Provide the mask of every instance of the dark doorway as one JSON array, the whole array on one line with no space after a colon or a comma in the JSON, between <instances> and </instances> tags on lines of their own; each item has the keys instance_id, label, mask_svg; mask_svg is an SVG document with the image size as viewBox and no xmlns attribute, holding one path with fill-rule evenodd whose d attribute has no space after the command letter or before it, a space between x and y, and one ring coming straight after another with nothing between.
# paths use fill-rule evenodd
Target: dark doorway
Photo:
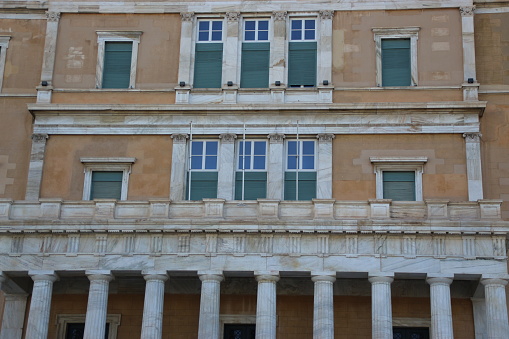
<instances>
[{"instance_id":1,"label":"dark doorway","mask_svg":"<svg viewBox=\"0 0 509 339\"><path fill-rule=\"evenodd\" d=\"M65 339L83 339L84 335L84 333L85 323L67 323L67 325ZM105 338L106 339L108 339L109 326L108 322L106 325Z\"/></svg>"},{"instance_id":2,"label":"dark doorway","mask_svg":"<svg viewBox=\"0 0 509 339\"><path fill-rule=\"evenodd\" d=\"M224 339L255 339L255 324L224 324Z\"/></svg>"},{"instance_id":3,"label":"dark doorway","mask_svg":"<svg viewBox=\"0 0 509 339\"><path fill-rule=\"evenodd\" d=\"M393 339L429 339L429 328L423 328L403 327L394 327L393 330Z\"/></svg>"}]
</instances>

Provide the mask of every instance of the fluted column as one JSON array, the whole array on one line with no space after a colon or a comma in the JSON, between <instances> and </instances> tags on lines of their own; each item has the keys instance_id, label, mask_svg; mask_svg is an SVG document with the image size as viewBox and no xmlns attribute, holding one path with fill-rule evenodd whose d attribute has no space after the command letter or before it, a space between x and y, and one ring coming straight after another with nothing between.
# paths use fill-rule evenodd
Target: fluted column
<instances>
[{"instance_id":1,"label":"fluted column","mask_svg":"<svg viewBox=\"0 0 509 339\"><path fill-rule=\"evenodd\" d=\"M334 323L333 290L333 285L336 279L334 272L333 274L321 275L312 276L312 280L314 283L314 302L313 325L313 339L334 339Z\"/></svg>"},{"instance_id":2,"label":"fluted column","mask_svg":"<svg viewBox=\"0 0 509 339\"><path fill-rule=\"evenodd\" d=\"M454 339L453 331L452 316L451 304L450 285L453 280L451 277L428 276L426 281L430 286L431 318L431 337L434 339Z\"/></svg>"},{"instance_id":3,"label":"fluted column","mask_svg":"<svg viewBox=\"0 0 509 339\"><path fill-rule=\"evenodd\" d=\"M219 339L220 331L219 313L220 309L220 283L223 279L223 276L221 272L199 272L199 276L202 283L200 302L200 310L198 335L198 339Z\"/></svg>"},{"instance_id":4,"label":"fluted column","mask_svg":"<svg viewBox=\"0 0 509 339\"><path fill-rule=\"evenodd\" d=\"M107 310L109 286L110 281L114 279L114 278L110 271L87 271L86 273L90 281L90 285L88 301L85 324L84 339L96 339L105 337Z\"/></svg>"},{"instance_id":5,"label":"fluted column","mask_svg":"<svg viewBox=\"0 0 509 339\"><path fill-rule=\"evenodd\" d=\"M164 298L165 281L168 280L168 275L164 272L143 272L146 283L145 296L141 334L141 338L146 339L162 339L163 310Z\"/></svg>"},{"instance_id":6,"label":"fluted column","mask_svg":"<svg viewBox=\"0 0 509 339\"><path fill-rule=\"evenodd\" d=\"M276 333L277 320L276 311L276 284L279 279L279 275L272 273L268 273L256 274L256 280L258 281L257 300L256 323L256 339L276 339Z\"/></svg>"},{"instance_id":7,"label":"fluted column","mask_svg":"<svg viewBox=\"0 0 509 339\"><path fill-rule=\"evenodd\" d=\"M372 285L372 339L393 339L392 322L391 288L391 284L394 280L393 275L373 275L368 278Z\"/></svg>"},{"instance_id":8,"label":"fluted column","mask_svg":"<svg viewBox=\"0 0 509 339\"><path fill-rule=\"evenodd\" d=\"M29 274L32 278L34 282L27 326L26 337L28 339L46 339L48 334L49 322L53 283L59 278L53 271L30 271Z\"/></svg>"},{"instance_id":9,"label":"fluted column","mask_svg":"<svg viewBox=\"0 0 509 339\"><path fill-rule=\"evenodd\" d=\"M507 308L505 287L508 283L507 279L493 278L485 278L480 281L485 287L486 314L487 330L487 339L507 339L509 335L508 313Z\"/></svg>"}]
</instances>

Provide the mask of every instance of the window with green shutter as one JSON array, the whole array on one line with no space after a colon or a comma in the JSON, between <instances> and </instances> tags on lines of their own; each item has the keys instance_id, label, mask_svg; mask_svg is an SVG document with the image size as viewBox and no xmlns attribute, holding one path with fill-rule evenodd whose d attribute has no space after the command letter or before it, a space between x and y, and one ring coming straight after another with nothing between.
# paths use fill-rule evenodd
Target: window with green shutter
<instances>
[{"instance_id":1,"label":"window with green shutter","mask_svg":"<svg viewBox=\"0 0 509 339\"><path fill-rule=\"evenodd\" d=\"M267 185L266 156L267 142L260 140L247 140L238 142L238 161L235 185L235 200L255 200L259 198L266 198Z\"/></svg>"},{"instance_id":2,"label":"window with green shutter","mask_svg":"<svg viewBox=\"0 0 509 339\"><path fill-rule=\"evenodd\" d=\"M314 140L288 140L286 144L286 166L284 192L284 200L310 200L316 198L316 166L315 168L316 158L315 153L316 144Z\"/></svg>"},{"instance_id":3,"label":"window with green shutter","mask_svg":"<svg viewBox=\"0 0 509 339\"><path fill-rule=\"evenodd\" d=\"M90 196L90 200L97 199L115 199L120 200L121 198L123 171L93 171L92 176Z\"/></svg>"},{"instance_id":4,"label":"window with green shutter","mask_svg":"<svg viewBox=\"0 0 509 339\"><path fill-rule=\"evenodd\" d=\"M383 199L391 199L395 201L416 201L416 196L415 192L416 188L415 181L415 171L383 171Z\"/></svg>"},{"instance_id":5,"label":"window with green shutter","mask_svg":"<svg viewBox=\"0 0 509 339\"><path fill-rule=\"evenodd\" d=\"M191 155L188 176L186 180L187 185L186 190L186 196L188 200L200 200L204 198L217 198L218 178L218 141L191 141Z\"/></svg>"},{"instance_id":6,"label":"window with green shutter","mask_svg":"<svg viewBox=\"0 0 509 339\"><path fill-rule=\"evenodd\" d=\"M316 172L285 172L284 199L286 200L311 200L316 198ZM298 198L296 187L298 182Z\"/></svg>"},{"instance_id":7,"label":"window with green shutter","mask_svg":"<svg viewBox=\"0 0 509 339\"><path fill-rule=\"evenodd\" d=\"M312 87L316 86L317 67L317 53L316 30L316 19L292 19L290 25L290 39L288 53L288 87Z\"/></svg>"},{"instance_id":8,"label":"window with green shutter","mask_svg":"<svg viewBox=\"0 0 509 339\"><path fill-rule=\"evenodd\" d=\"M193 83L193 88L221 88L223 52L222 33L223 22L219 20L200 20L198 23L198 33L197 42L195 46L194 82Z\"/></svg>"},{"instance_id":9,"label":"window with green shutter","mask_svg":"<svg viewBox=\"0 0 509 339\"><path fill-rule=\"evenodd\" d=\"M404 38L406 39L382 39L381 42L382 57L381 55L382 65L382 86L410 86L412 82L411 79L411 60L410 39Z\"/></svg>"},{"instance_id":10,"label":"window with green shutter","mask_svg":"<svg viewBox=\"0 0 509 339\"><path fill-rule=\"evenodd\" d=\"M201 200L205 198L217 198L218 180L218 172L202 172L192 171L187 174L191 177L188 177L187 184L187 189L186 189L188 200ZM188 186L191 185L191 188Z\"/></svg>"},{"instance_id":11,"label":"window with green shutter","mask_svg":"<svg viewBox=\"0 0 509 339\"><path fill-rule=\"evenodd\" d=\"M241 70L240 88L267 88L269 85L269 75L270 43L268 42L269 36L269 20L264 20L259 19L255 20L244 20L244 41L242 45Z\"/></svg>"},{"instance_id":12,"label":"window with green shutter","mask_svg":"<svg viewBox=\"0 0 509 339\"><path fill-rule=\"evenodd\" d=\"M133 43L131 42L105 42L103 72L102 88L129 88L131 72L132 51Z\"/></svg>"}]
</instances>

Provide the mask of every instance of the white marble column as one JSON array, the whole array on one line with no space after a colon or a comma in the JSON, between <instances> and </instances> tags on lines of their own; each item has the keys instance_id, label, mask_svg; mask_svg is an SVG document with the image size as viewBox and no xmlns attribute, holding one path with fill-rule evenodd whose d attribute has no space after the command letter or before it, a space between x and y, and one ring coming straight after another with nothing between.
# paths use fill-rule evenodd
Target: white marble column
<instances>
[{"instance_id":1,"label":"white marble column","mask_svg":"<svg viewBox=\"0 0 509 339\"><path fill-rule=\"evenodd\" d=\"M314 283L314 302L313 325L313 339L334 339L334 318L333 295L333 285L336 279L335 272L324 274L316 275L311 278Z\"/></svg>"},{"instance_id":2,"label":"white marble column","mask_svg":"<svg viewBox=\"0 0 509 339\"><path fill-rule=\"evenodd\" d=\"M267 177L267 198L272 199L283 200L284 190L284 142L285 134L268 134L269 141Z\"/></svg>"},{"instance_id":3,"label":"white marble column","mask_svg":"<svg viewBox=\"0 0 509 339\"><path fill-rule=\"evenodd\" d=\"M475 6L459 7L462 21L462 40L464 76L463 91L465 101L470 100L478 100L478 91L479 85L476 79L475 49L474 26L474 16ZM468 83L468 78L473 79L473 83Z\"/></svg>"},{"instance_id":4,"label":"white marble column","mask_svg":"<svg viewBox=\"0 0 509 339\"><path fill-rule=\"evenodd\" d=\"M505 339L509 338L509 332L508 313L506 301L506 294L505 287L509 281L505 278L504 279L496 278L484 278L484 275L480 282L485 286L485 292L487 332L487 339Z\"/></svg>"},{"instance_id":5,"label":"white marble column","mask_svg":"<svg viewBox=\"0 0 509 339\"><path fill-rule=\"evenodd\" d=\"M238 77L238 58L239 36L240 32L239 28L240 14L239 12L226 12L226 18L225 41L224 49L227 53L224 53L222 76L223 82L223 87L228 81L232 81L236 87L239 85L240 77Z\"/></svg>"},{"instance_id":6,"label":"white marble column","mask_svg":"<svg viewBox=\"0 0 509 339\"><path fill-rule=\"evenodd\" d=\"M110 281L114 279L114 277L110 271L87 271L86 274L90 281L90 285L87 308L85 324L84 339L96 339L105 337L109 285Z\"/></svg>"},{"instance_id":7,"label":"white marble column","mask_svg":"<svg viewBox=\"0 0 509 339\"><path fill-rule=\"evenodd\" d=\"M193 60L192 61L193 37L192 38L193 32L194 12L186 12L181 14L181 24L180 49L179 61L178 80L179 82L183 81L187 86L190 84L191 80L190 74Z\"/></svg>"},{"instance_id":8,"label":"white marble column","mask_svg":"<svg viewBox=\"0 0 509 339\"><path fill-rule=\"evenodd\" d=\"M168 275L164 272L150 272L142 272L146 281L145 298L144 303L141 338L146 339L162 339L163 315L165 281L168 280Z\"/></svg>"},{"instance_id":9,"label":"white marble column","mask_svg":"<svg viewBox=\"0 0 509 339\"><path fill-rule=\"evenodd\" d=\"M272 88L276 81L280 81L281 85L284 86L285 80L285 67L286 63L285 58L286 32L286 24L287 12L283 11L273 12L273 37L270 46L270 53L269 76L269 83Z\"/></svg>"},{"instance_id":10,"label":"white marble column","mask_svg":"<svg viewBox=\"0 0 509 339\"><path fill-rule=\"evenodd\" d=\"M336 137L332 134L327 134L323 133L317 135L318 140L317 169L317 199L332 199L332 140Z\"/></svg>"},{"instance_id":11,"label":"white marble column","mask_svg":"<svg viewBox=\"0 0 509 339\"><path fill-rule=\"evenodd\" d=\"M219 144L218 177L218 193L217 198L228 200L234 200L235 176L235 141L237 137L236 134L224 133L219 136L221 140Z\"/></svg>"},{"instance_id":12,"label":"white marble column","mask_svg":"<svg viewBox=\"0 0 509 339\"><path fill-rule=\"evenodd\" d=\"M34 282L26 332L26 338L33 339L46 339L48 334L49 322L53 284L58 278L54 271L29 271L29 274Z\"/></svg>"},{"instance_id":13,"label":"white marble column","mask_svg":"<svg viewBox=\"0 0 509 339\"><path fill-rule=\"evenodd\" d=\"M187 144L188 134L172 134L171 138L173 139L172 152L172 160L170 182L170 197L171 201L180 201L185 200L186 180L186 171L187 167L186 164L190 161L187 157Z\"/></svg>"},{"instance_id":14,"label":"white marble column","mask_svg":"<svg viewBox=\"0 0 509 339\"><path fill-rule=\"evenodd\" d=\"M202 282L200 302L199 328L198 331L198 339L219 339L220 333L220 323L219 319L220 305L220 283L223 279L222 272L199 272L199 277Z\"/></svg>"},{"instance_id":15,"label":"white marble column","mask_svg":"<svg viewBox=\"0 0 509 339\"><path fill-rule=\"evenodd\" d=\"M257 299L256 324L256 339L276 339L277 320L276 307L276 284L279 280L279 275L274 272L255 272L256 278L258 282Z\"/></svg>"},{"instance_id":16,"label":"white marble column","mask_svg":"<svg viewBox=\"0 0 509 339\"><path fill-rule=\"evenodd\" d=\"M468 189L469 201L476 201L483 198L482 170L481 163L481 150L480 145L481 133L464 133L463 136L465 140L466 154L467 177L468 181Z\"/></svg>"},{"instance_id":17,"label":"white marble column","mask_svg":"<svg viewBox=\"0 0 509 339\"><path fill-rule=\"evenodd\" d=\"M43 60L41 76L41 85L36 87L38 91L37 96L37 103L50 103L52 94L53 84L53 76L56 54L56 49L58 32L58 28L60 16L59 12L48 12L46 14L47 19L45 41Z\"/></svg>"},{"instance_id":18,"label":"white marble column","mask_svg":"<svg viewBox=\"0 0 509 339\"><path fill-rule=\"evenodd\" d=\"M452 277L440 276L432 276L428 275L427 282L430 286L431 317L431 338L436 339L454 339L453 331L450 286L453 280Z\"/></svg>"},{"instance_id":19,"label":"white marble column","mask_svg":"<svg viewBox=\"0 0 509 339\"><path fill-rule=\"evenodd\" d=\"M392 275L383 274L385 275L370 275L369 280L372 285L372 339L393 339L392 322L391 286L394 279Z\"/></svg>"},{"instance_id":20,"label":"white marble column","mask_svg":"<svg viewBox=\"0 0 509 339\"><path fill-rule=\"evenodd\" d=\"M475 339L487 339L486 316L486 303L484 298L477 298L473 297L475 298L471 298L473 310L474 323L475 331Z\"/></svg>"},{"instance_id":21,"label":"white marble column","mask_svg":"<svg viewBox=\"0 0 509 339\"><path fill-rule=\"evenodd\" d=\"M320 35L318 38L318 44L319 42L317 59L318 63L317 68L317 84L322 85L323 81L326 80L330 83L332 82L332 36L333 30L332 23L334 15L334 11L330 10L323 10L319 12L320 16L320 21L319 19L320 28L318 31Z\"/></svg>"},{"instance_id":22,"label":"white marble column","mask_svg":"<svg viewBox=\"0 0 509 339\"><path fill-rule=\"evenodd\" d=\"M27 184L25 196L25 200L38 200L40 195L40 190L41 186L43 169L45 152L46 144L48 138L48 134L32 134L32 144L30 160L28 174Z\"/></svg>"}]
</instances>

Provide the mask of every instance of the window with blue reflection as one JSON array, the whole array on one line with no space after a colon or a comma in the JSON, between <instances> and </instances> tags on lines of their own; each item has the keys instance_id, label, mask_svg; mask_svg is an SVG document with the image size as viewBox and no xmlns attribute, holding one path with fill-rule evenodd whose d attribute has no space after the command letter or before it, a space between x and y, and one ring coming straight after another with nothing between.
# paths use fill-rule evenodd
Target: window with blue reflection
<instances>
[{"instance_id":1,"label":"window with blue reflection","mask_svg":"<svg viewBox=\"0 0 509 339\"><path fill-rule=\"evenodd\" d=\"M287 141L287 170L315 170L315 141L307 141Z\"/></svg>"},{"instance_id":2,"label":"window with blue reflection","mask_svg":"<svg viewBox=\"0 0 509 339\"><path fill-rule=\"evenodd\" d=\"M191 141L191 170L217 170L218 141Z\"/></svg>"},{"instance_id":3,"label":"window with blue reflection","mask_svg":"<svg viewBox=\"0 0 509 339\"><path fill-rule=\"evenodd\" d=\"M266 141L240 141L239 143L239 147L238 170L265 170L266 166Z\"/></svg>"},{"instance_id":4,"label":"window with blue reflection","mask_svg":"<svg viewBox=\"0 0 509 339\"><path fill-rule=\"evenodd\" d=\"M205 20L203 21L199 21L198 26L198 40L199 42L222 41L222 21L209 21Z\"/></svg>"},{"instance_id":5,"label":"window with blue reflection","mask_svg":"<svg viewBox=\"0 0 509 339\"><path fill-rule=\"evenodd\" d=\"M246 20L244 27L244 41L268 41L268 34L269 24L268 20Z\"/></svg>"},{"instance_id":6,"label":"window with blue reflection","mask_svg":"<svg viewBox=\"0 0 509 339\"><path fill-rule=\"evenodd\" d=\"M291 22L291 31L290 40L295 41L316 40L316 19L292 19Z\"/></svg>"}]
</instances>

